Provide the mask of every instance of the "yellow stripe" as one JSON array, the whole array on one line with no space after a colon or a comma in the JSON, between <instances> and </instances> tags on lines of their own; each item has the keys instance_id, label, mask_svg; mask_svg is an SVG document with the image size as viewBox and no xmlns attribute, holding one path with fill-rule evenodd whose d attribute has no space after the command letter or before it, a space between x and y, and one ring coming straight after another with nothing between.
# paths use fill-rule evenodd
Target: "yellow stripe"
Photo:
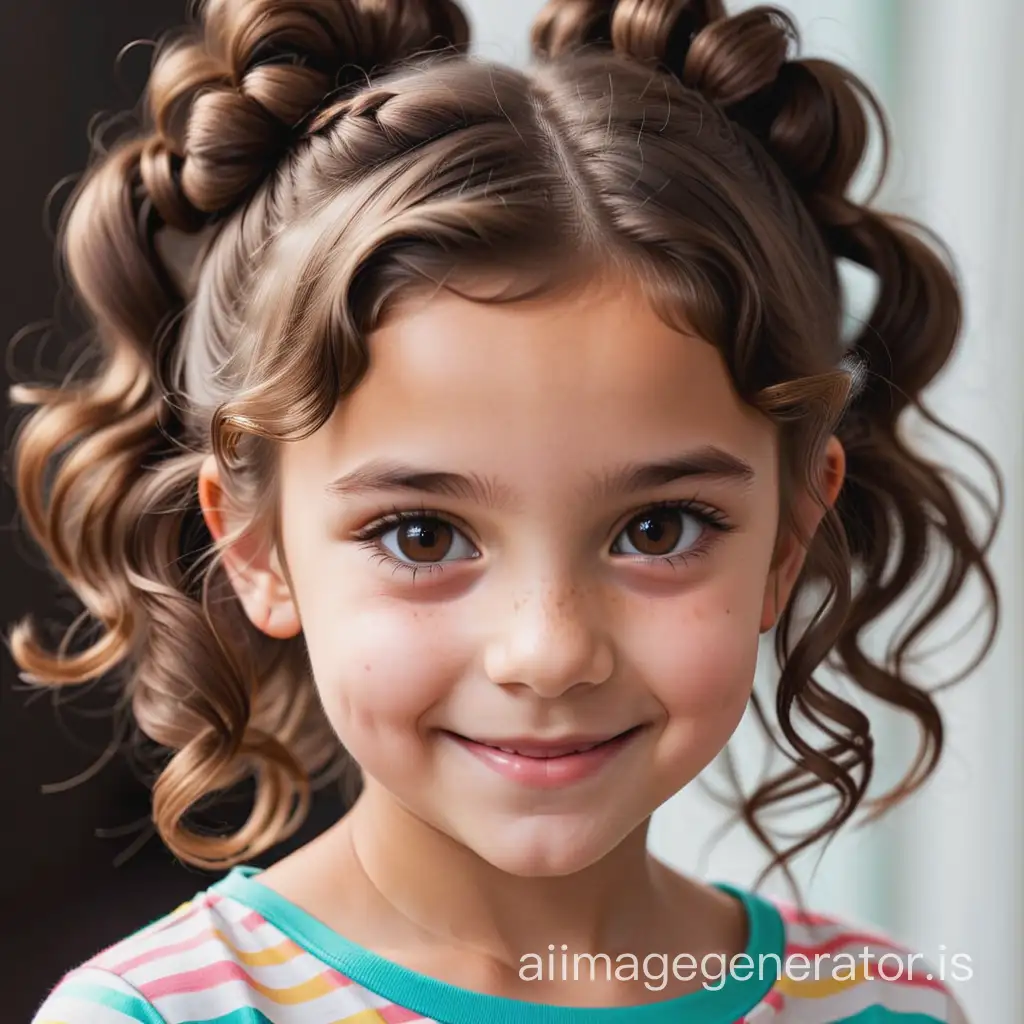
<instances>
[{"instance_id":1,"label":"yellow stripe","mask_svg":"<svg viewBox=\"0 0 1024 1024\"><path fill-rule=\"evenodd\" d=\"M831 996L854 987L867 979L864 966L858 966L853 976L840 979L830 977L810 978L802 980L793 979L784 973L775 989L785 996L807 999L819 999ZM844 975L848 973L848 968L843 968Z\"/></svg>"},{"instance_id":2,"label":"yellow stripe","mask_svg":"<svg viewBox=\"0 0 1024 1024\"><path fill-rule=\"evenodd\" d=\"M239 949L220 929L212 929L211 934L216 937L235 954L240 961L247 966L253 967L277 965L285 963L300 955L305 951L291 940L286 939L277 945L256 951L247 951Z\"/></svg>"},{"instance_id":3,"label":"yellow stripe","mask_svg":"<svg viewBox=\"0 0 1024 1024\"><path fill-rule=\"evenodd\" d=\"M251 983L253 988L267 998L280 1005L294 1005L313 1000L335 991L338 987L337 983L324 973L297 985L286 988L274 989L261 984L253 978Z\"/></svg>"}]
</instances>

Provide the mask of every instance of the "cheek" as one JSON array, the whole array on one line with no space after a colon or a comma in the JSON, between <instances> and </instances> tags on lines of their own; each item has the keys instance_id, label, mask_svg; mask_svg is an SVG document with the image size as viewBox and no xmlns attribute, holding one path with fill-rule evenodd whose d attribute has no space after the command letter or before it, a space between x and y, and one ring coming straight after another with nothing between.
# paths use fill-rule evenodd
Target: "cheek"
<instances>
[{"instance_id":1,"label":"cheek","mask_svg":"<svg viewBox=\"0 0 1024 1024\"><path fill-rule=\"evenodd\" d=\"M751 600L749 592L738 594L729 590L705 588L684 600L669 603L632 630L638 644L635 662L649 692L664 717L664 725L654 753L655 802L663 802L699 775L722 751L740 723L749 700L757 664L760 603Z\"/></svg>"},{"instance_id":2,"label":"cheek","mask_svg":"<svg viewBox=\"0 0 1024 1024\"><path fill-rule=\"evenodd\" d=\"M761 602L748 586L731 586L725 581L714 586L705 586L672 602L657 603L633 619L629 627L631 658L642 679L670 719L699 720L704 723L721 716L729 720L741 714L750 694L757 662Z\"/></svg>"},{"instance_id":3,"label":"cheek","mask_svg":"<svg viewBox=\"0 0 1024 1024\"><path fill-rule=\"evenodd\" d=\"M336 601L327 617L319 609L304 617L304 632L314 677L324 708L343 742L355 742L352 732L410 729L420 717L447 694L462 671L463 658L442 627L436 611L397 603L351 606Z\"/></svg>"}]
</instances>

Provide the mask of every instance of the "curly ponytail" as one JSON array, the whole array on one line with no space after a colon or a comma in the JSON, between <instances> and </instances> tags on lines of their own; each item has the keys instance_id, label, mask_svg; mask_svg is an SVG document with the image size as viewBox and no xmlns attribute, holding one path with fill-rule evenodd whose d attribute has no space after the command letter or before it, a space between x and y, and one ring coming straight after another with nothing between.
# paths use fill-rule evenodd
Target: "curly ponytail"
<instances>
[{"instance_id":1,"label":"curly ponytail","mask_svg":"<svg viewBox=\"0 0 1024 1024\"><path fill-rule=\"evenodd\" d=\"M986 556L1002 507L1002 483L990 456L936 419L922 403L922 393L951 358L961 326L961 300L941 244L919 224L853 201L847 190L864 157L873 113L882 143L881 185L888 164L889 132L884 114L868 87L852 73L826 60L790 58L799 34L788 13L765 5L728 17L718 0L550 0L533 25L535 53L550 61L585 49L606 49L665 72L714 105L747 141L749 159L769 158L806 213L827 253L830 292L840 296L837 260L846 259L871 271L879 283L874 308L846 351L859 368L859 385L830 425L846 452L847 476L835 511L830 511L810 546L803 573L775 634L780 673L775 702L780 738L756 694L752 697L754 716L793 765L743 799L738 812L772 856L765 873L783 867L800 851L837 830L865 800L875 761L868 717L815 678L826 658L860 689L912 717L919 728L920 749L901 782L868 805L875 817L920 787L936 768L943 745L943 722L931 693L911 680L906 665L913 646L948 608L972 573L980 578L991 614L988 632L976 657L958 679L978 665L992 645L998 621L998 594ZM915 451L901 433L909 409L979 454L995 480L997 499L986 507L991 529L977 539L947 472ZM839 799L823 824L780 853L762 820L766 810L825 784ZM919 604L884 657L869 652L866 630L906 596L929 564L944 564L943 575L930 599ZM782 382L762 392L757 404L776 418L783 414L783 448L811 450L795 434L810 429L811 417L785 415L794 389ZM825 586L826 595L808 621L799 610Z\"/></svg>"},{"instance_id":2,"label":"curly ponytail","mask_svg":"<svg viewBox=\"0 0 1024 1024\"><path fill-rule=\"evenodd\" d=\"M69 201L60 226L61 251L73 285L94 325L101 363L95 375L53 387L20 385L11 390L14 403L37 407L20 426L14 451L15 487L27 528L99 626L99 636L72 654L73 628L55 653L46 649L28 619L10 634L11 653L26 677L39 684L68 685L119 673L141 732L173 753L154 786L154 820L169 849L189 863L212 868L250 858L293 833L308 810L311 777L322 782L336 773L340 752L316 700L301 639L274 642L255 629L231 600L225 578L203 571L213 552L197 504L196 477L205 453L190 441L190 394L177 394L188 363L181 336L197 268L175 266L174 245L196 258L232 214L269 186L315 111L354 82L432 46L465 48L469 28L459 8L448 0L407 3L331 0L283 4L270 0L208 0L202 21L158 50L148 84L142 129L98 158ZM250 775L256 776L255 803L243 828L228 836L202 835L185 821L191 808ZM235 243L248 247L255 239L236 226Z\"/></svg>"}]
</instances>

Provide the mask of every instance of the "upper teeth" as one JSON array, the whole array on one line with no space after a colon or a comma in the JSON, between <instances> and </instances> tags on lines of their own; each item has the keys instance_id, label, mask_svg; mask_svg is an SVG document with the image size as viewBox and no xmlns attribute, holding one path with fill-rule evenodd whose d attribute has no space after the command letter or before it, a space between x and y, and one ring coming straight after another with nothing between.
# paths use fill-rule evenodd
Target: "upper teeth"
<instances>
[{"instance_id":1,"label":"upper teeth","mask_svg":"<svg viewBox=\"0 0 1024 1024\"><path fill-rule=\"evenodd\" d=\"M497 749L507 753L526 756L565 756L590 750L604 742L605 741L598 741L594 743L566 750L556 749L551 752L529 754L512 748L498 747Z\"/></svg>"}]
</instances>

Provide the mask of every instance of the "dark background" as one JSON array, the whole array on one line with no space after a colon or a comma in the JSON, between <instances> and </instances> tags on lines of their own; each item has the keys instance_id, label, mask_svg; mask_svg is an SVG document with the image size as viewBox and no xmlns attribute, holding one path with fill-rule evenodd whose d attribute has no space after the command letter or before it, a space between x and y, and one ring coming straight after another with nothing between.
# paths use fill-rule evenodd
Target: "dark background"
<instances>
[{"instance_id":1,"label":"dark background","mask_svg":"<svg viewBox=\"0 0 1024 1024\"><path fill-rule=\"evenodd\" d=\"M71 186L59 189L46 216L46 197L63 178L81 172L87 161L89 120L99 112L113 113L134 107L145 79L152 48L136 45L118 61L118 53L133 40L152 39L183 21L184 0L5 0L0 5L0 73L2 248L0 327L4 459L0 493L0 626L5 636L15 621L30 613L43 626L67 627L81 608L60 586L18 524L10 481L10 449L18 417L6 399L12 377L53 380L56 368L67 369L82 329L59 296L54 268L53 224ZM140 832L98 838L96 830L119 830L148 818L149 791L120 756L91 778L66 791L44 794L42 786L71 779L91 766L112 738L111 693L98 690L62 694L59 709L50 692L31 692L18 678L5 644L0 654L0 1021L26 1024L62 973L206 887L216 876L184 867L152 837L118 866L114 862L131 847ZM306 827L277 857L322 828L341 808L336 796L320 798ZM20 330L56 318L58 330L33 330L13 345Z\"/></svg>"}]
</instances>

